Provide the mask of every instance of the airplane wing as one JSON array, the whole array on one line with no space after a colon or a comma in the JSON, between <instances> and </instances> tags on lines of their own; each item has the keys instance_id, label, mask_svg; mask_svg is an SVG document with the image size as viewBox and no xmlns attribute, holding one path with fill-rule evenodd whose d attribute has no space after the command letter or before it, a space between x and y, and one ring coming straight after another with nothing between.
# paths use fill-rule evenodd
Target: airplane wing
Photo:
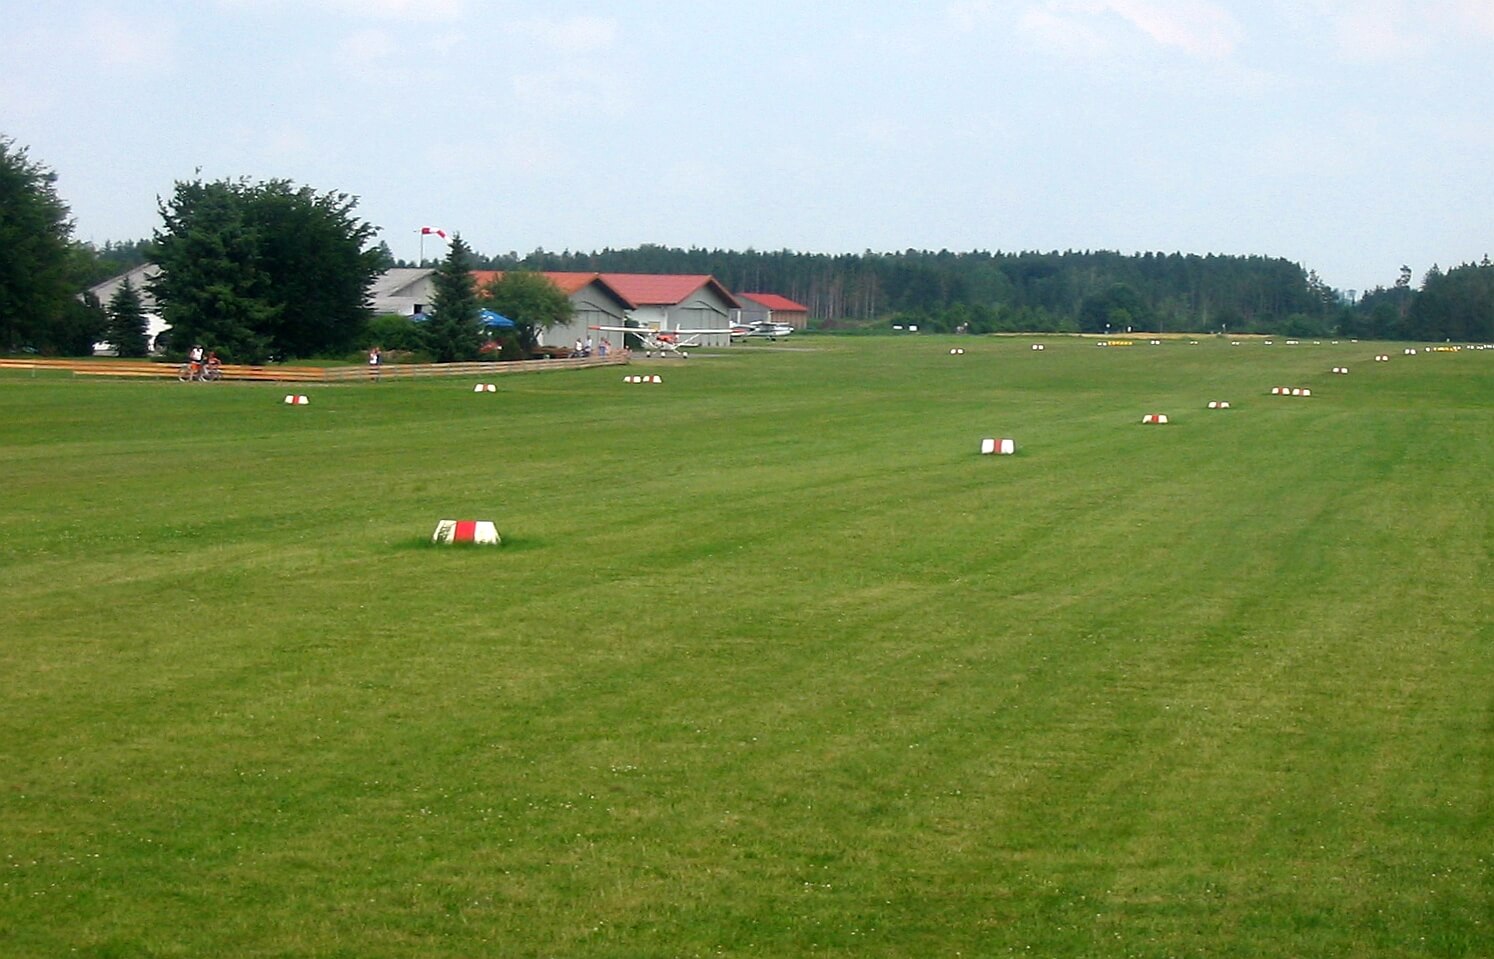
<instances>
[{"instance_id":1,"label":"airplane wing","mask_svg":"<svg viewBox=\"0 0 1494 959\"><path fill-rule=\"evenodd\" d=\"M641 336L676 336L729 335L732 331L728 328L694 329L670 329L651 327L589 326L588 329L597 331L629 333Z\"/></svg>"},{"instance_id":2,"label":"airplane wing","mask_svg":"<svg viewBox=\"0 0 1494 959\"><path fill-rule=\"evenodd\" d=\"M588 329L598 331L630 333L640 335L655 335L659 334L684 335L731 334L730 328L690 329L667 329L656 327L632 327L591 325Z\"/></svg>"}]
</instances>

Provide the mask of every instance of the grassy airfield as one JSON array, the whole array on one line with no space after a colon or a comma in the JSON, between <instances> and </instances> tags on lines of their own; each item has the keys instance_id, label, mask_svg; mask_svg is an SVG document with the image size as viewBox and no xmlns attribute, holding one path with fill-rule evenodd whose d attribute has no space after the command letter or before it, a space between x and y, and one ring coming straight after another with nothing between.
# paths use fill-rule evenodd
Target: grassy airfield
<instances>
[{"instance_id":1,"label":"grassy airfield","mask_svg":"<svg viewBox=\"0 0 1494 959\"><path fill-rule=\"evenodd\" d=\"M491 396L458 379L309 388L310 406L283 406L283 386L106 381L0 373L0 956L17 957L918 956L1476 957L1494 954L1494 639L1491 627L1494 352L1402 356L1399 345L1171 343L1106 349L1069 339L882 339L793 339L783 351L753 346L629 368L663 376L662 385L625 385L618 369L498 377ZM438 518L495 519L503 548L436 548L427 541ZM1017 456L977 456L982 437L1014 437ZM1272 386L1311 387L1312 397L1270 397Z\"/></svg>"}]
</instances>

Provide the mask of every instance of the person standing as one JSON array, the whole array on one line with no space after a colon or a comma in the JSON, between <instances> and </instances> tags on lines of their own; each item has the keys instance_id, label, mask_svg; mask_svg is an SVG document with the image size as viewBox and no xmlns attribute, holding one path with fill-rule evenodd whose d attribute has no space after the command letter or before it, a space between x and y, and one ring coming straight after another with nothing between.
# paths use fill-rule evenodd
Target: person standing
<instances>
[{"instance_id":1,"label":"person standing","mask_svg":"<svg viewBox=\"0 0 1494 959\"><path fill-rule=\"evenodd\" d=\"M380 380L380 369L382 360L382 356L380 346L374 345L368 355L368 362L371 375L376 382Z\"/></svg>"}]
</instances>

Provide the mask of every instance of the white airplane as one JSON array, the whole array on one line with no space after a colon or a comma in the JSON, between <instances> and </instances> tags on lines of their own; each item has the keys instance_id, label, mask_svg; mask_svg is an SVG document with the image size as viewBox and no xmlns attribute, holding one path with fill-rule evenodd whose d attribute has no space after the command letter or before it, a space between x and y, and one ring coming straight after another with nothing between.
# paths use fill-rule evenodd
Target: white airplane
<instances>
[{"instance_id":1,"label":"white airplane","mask_svg":"<svg viewBox=\"0 0 1494 959\"><path fill-rule=\"evenodd\" d=\"M605 332L619 332L636 336L643 341L646 357L652 357L655 352L662 356L672 354L684 358L688 357L687 349L701 345L700 338L705 335L722 335L729 334L730 330L726 328L710 329L686 329L664 330L654 327L588 326L590 330Z\"/></svg>"},{"instance_id":2,"label":"white airplane","mask_svg":"<svg viewBox=\"0 0 1494 959\"><path fill-rule=\"evenodd\" d=\"M732 339L760 338L775 339L790 335L795 330L791 325L767 321L755 321L748 324L731 327L731 335Z\"/></svg>"}]
</instances>

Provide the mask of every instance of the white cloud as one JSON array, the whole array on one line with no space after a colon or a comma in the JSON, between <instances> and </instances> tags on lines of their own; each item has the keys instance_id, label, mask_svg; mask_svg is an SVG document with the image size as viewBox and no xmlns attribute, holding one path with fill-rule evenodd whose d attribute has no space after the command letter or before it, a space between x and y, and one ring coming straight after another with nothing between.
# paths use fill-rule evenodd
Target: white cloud
<instances>
[{"instance_id":1,"label":"white cloud","mask_svg":"<svg viewBox=\"0 0 1494 959\"><path fill-rule=\"evenodd\" d=\"M615 46L618 32L617 21L608 18L575 16L561 19L546 19L534 18L515 22L512 26L513 31L526 38L558 52L569 55L588 55L607 51Z\"/></svg>"},{"instance_id":2,"label":"white cloud","mask_svg":"<svg viewBox=\"0 0 1494 959\"><path fill-rule=\"evenodd\" d=\"M578 16L558 19L533 18L516 22L509 28L524 47L545 51L532 59L544 66L516 71L512 79L513 90L519 103L544 112L608 112L620 109L629 85L629 75L623 62L607 58L617 45L618 29L616 21L604 18Z\"/></svg>"},{"instance_id":3,"label":"white cloud","mask_svg":"<svg viewBox=\"0 0 1494 959\"><path fill-rule=\"evenodd\" d=\"M999 17L999 11L992 0L955 0L946 6L946 14L956 27L963 30L975 29Z\"/></svg>"},{"instance_id":4,"label":"white cloud","mask_svg":"<svg viewBox=\"0 0 1494 959\"><path fill-rule=\"evenodd\" d=\"M170 25L157 21L144 21L132 22L114 13L101 11L85 16L79 25L76 33L84 55L107 65L154 69L168 64L173 60L174 32Z\"/></svg>"},{"instance_id":5,"label":"white cloud","mask_svg":"<svg viewBox=\"0 0 1494 959\"><path fill-rule=\"evenodd\" d=\"M545 113L576 113L611 112L621 109L625 101L624 88L617 77L608 71L589 64L575 64L550 70L517 73L512 77L512 87L517 101L528 108Z\"/></svg>"},{"instance_id":6,"label":"white cloud","mask_svg":"<svg viewBox=\"0 0 1494 959\"><path fill-rule=\"evenodd\" d=\"M297 10L316 8L338 13L375 19L407 21L438 21L458 19L466 10L465 0L217 0L222 8L240 9L286 8Z\"/></svg>"},{"instance_id":7,"label":"white cloud","mask_svg":"<svg viewBox=\"0 0 1494 959\"><path fill-rule=\"evenodd\" d=\"M1332 0L1320 5L1328 21L1336 48L1343 58L1359 61L1391 60L1415 56L1425 52L1427 41L1425 30L1429 24L1426 8L1411 10L1403 0L1358 0L1350 4Z\"/></svg>"},{"instance_id":8,"label":"white cloud","mask_svg":"<svg viewBox=\"0 0 1494 959\"><path fill-rule=\"evenodd\" d=\"M1216 4L1189 0L1178 2L1162 3L1155 0L1111 0L1104 6L1150 36L1161 45L1179 48L1194 56L1207 59L1223 59L1233 53L1242 32L1238 22L1225 10Z\"/></svg>"},{"instance_id":9,"label":"white cloud","mask_svg":"<svg viewBox=\"0 0 1494 959\"><path fill-rule=\"evenodd\" d=\"M1336 49L1344 59L1365 62L1407 60L1429 56L1470 43L1480 44L1494 38L1494 5L1487 0L1424 0L1414 3L1409 0L1317 0L1311 7L1326 23Z\"/></svg>"},{"instance_id":10,"label":"white cloud","mask_svg":"<svg viewBox=\"0 0 1494 959\"><path fill-rule=\"evenodd\" d=\"M1123 42L1115 27L1122 24L1145 35L1158 46L1175 49L1200 59L1223 60L1232 56L1243 32L1237 20L1221 5L1203 0L1046 0L1025 9L1020 18L1021 27L1046 45L1074 54L1094 53ZM970 15L972 7L968 3L963 10L964 15Z\"/></svg>"},{"instance_id":11,"label":"white cloud","mask_svg":"<svg viewBox=\"0 0 1494 959\"><path fill-rule=\"evenodd\" d=\"M353 34L343 39L338 46L338 58L347 66L361 70L377 64L381 61L397 56L399 48L392 36L383 30L365 30Z\"/></svg>"},{"instance_id":12,"label":"white cloud","mask_svg":"<svg viewBox=\"0 0 1494 959\"><path fill-rule=\"evenodd\" d=\"M463 13L464 7L462 0L335 0L336 5L350 12L370 14L381 18L405 20L447 20L457 18Z\"/></svg>"},{"instance_id":13,"label":"white cloud","mask_svg":"<svg viewBox=\"0 0 1494 959\"><path fill-rule=\"evenodd\" d=\"M133 19L106 11L94 10L83 13L64 26L50 20L36 27L19 26L0 38L0 57L8 66L5 83L0 84L0 111L9 117L28 118L44 117L82 102L111 103L141 78L173 70L179 58L178 30L168 18L149 21Z\"/></svg>"},{"instance_id":14,"label":"white cloud","mask_svg":"<svg viewBox=\"0 0 1494 959\"><path fill-rule=\"evenodd\" d=\"M1464 26L1494 40L1494 5L1485 0L1452 0L1452 10L1455 18Z\"/></svg>"},{"instance_id":15,"label":"white cloud","mask_svg":"<svg viewBox=\"0 0 1494 959\"><path fill-rule=\"evenodd\" d=\"M1044 7L1034 7L1023 12L1019 21L1019 28L1039 46L1050 51L1070 58L1089 59L1101 57L1110 51L1112 45L1103 32L1091 23L1080 18Z\"/></svg>"}]
</instances>

